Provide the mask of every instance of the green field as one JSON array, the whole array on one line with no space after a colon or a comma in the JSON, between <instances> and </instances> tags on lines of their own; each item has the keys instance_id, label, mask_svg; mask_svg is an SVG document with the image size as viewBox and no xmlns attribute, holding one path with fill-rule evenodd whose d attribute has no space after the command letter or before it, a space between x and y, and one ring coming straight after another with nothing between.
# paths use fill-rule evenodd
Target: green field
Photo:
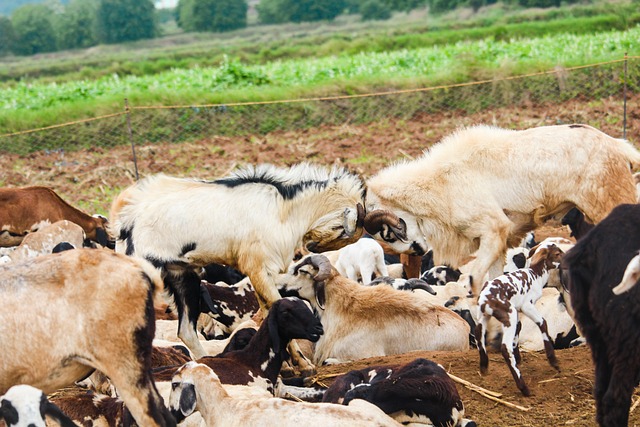
<instances>
[{"instance_id":1,"label":"green field","mask_svg":"<svg viewBox=\"0 0 640 427\"><path fill-rule=\"evenodd\" d=\"M411 21L408 15L373 28L370 23L333 23L334 28L315 28L307 25L279 27L280 33L266 27L251 27L239 32L215 36L219 46L215 48L199 34L134 43L129 45L98 47L107 50L98 56L93 49L35 58L7 58L0 62L0 75L5 81L0 87L0 135L90 117L122 111L124 97L134 106L213 104L361 93L383 90L412 88L490 79L550 70L557 66L569 67L621 59L627 51L631 56L639 54L640 27L628 4L610 9L617 13L595 16L567 17L568 10L577 15L576 8L522 13L499 19L486 12L484 18L461 20L443 17L439 26L428 31L418 25L426 18ZM16 81L16 75L40 63L40 74L28 73ZM138 57L128 71L117 57ZM198 62L206 52L217 59L210 65ZM591 13L598 9L594 6L583 10ZM137 56L144 47L147 56ZM104 61L114 61L110 68Z\"/></svg>"}]
</instances>

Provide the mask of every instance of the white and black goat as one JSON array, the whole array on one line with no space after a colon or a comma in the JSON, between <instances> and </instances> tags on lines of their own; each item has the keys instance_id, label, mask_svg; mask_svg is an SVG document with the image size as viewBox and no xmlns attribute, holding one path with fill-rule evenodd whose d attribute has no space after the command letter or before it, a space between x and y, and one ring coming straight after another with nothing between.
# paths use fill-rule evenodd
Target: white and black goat
<instances>
[{"instance_id":1,"label":"white and black goat","mask_svg":"<svg viewBox=\"0 0 640 427\"><path fill-rule=\"evenodd\" d=\"M401 365L389 365L375 366L353 371L337 377L325 392L323 402L348 404L354 399L363 399L376 405L393 418L404 425L415 423L430 425L435 427L476 426L475 422L463 418L465 413L464 406L453 381L442 367L434 362L423 358L417 358L411 362Z\"/></svg>"},{"instance_id":2,"label":"white and black goat","mask_svg":"<svg viewBox=\"0 0 640 427\"><path fill-rule=\"evenodd\" d=\"M297 249L303 247L315 252L335 250L357 240L363 233L365 185L358 176L338 167L331 169L305 163L279 169L272 165L260 165L239 170L226 177L212 181L176 178L163 175L150 176L128 188L113 202L110 217L116 241L117 251L147 259L164 272L165 285L173 295L180 321L179 335L194 354L200 357L206 354L197 339L196 326L200 308L199 269L210 263L222 263L236 268L248 276L256 291L261 307L268 308L280 297L274 283L277 275L286 270ZM393 222L394 217L372 218L372 224ZM304 363L297 352L291 355L299 362ZM301 366L301 370L314 369Z\"/></svg>"},{"instance_id":3,"label":"white and black goat","mask_svg":"<svg viewBox=\"0 0 640 427\"><path fill-rule=\"evenodd\" d=\"M4 421L8 427L46 427L46 418L54 419L61 427L76 427L76 425L60 408L48 400L44 393L40 390L29 385L23 384L12 386L4 395L0 397L0 421Z\"/></svg>"},{"instance_id":4,"label":"white and black goat","mask_svg":"<svg viewBox=\"0 0 640 427\"><path fill-rule=\"evenodd\" d=\"M502 354L520 391L526 396L530 396L530 391L523 378L518 368L521 358L518 343L518 334L521 326L517 316L520 312L530 318L539 328L542 334L547 358L552 367L559 369L552 342L548 334L546 321L539 313L534 304L542 295L542 291L548 280L550 269L558 269L563 253L556 245L550 244L544 247L540 247L532 256L530 267L502 275L485 283L479 295L478 302L480 313L480 318L475 331L475 335L480 355L480 368L483 375L487 372L489 359L486 351L484 333L490 318L494 316L502 325L502 343L501 348Z\"/></svg>"}]
</instances>

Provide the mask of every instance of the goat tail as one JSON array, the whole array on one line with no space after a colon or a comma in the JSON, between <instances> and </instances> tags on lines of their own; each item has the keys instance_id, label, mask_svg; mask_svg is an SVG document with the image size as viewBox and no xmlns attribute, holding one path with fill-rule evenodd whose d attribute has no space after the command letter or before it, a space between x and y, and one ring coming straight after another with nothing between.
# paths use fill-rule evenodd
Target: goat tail
<instances>
[{"instance_id":1,"label":"goat tail","mask_svg":"<svg viewBox=\"0 0 640 427\"><path fill-rule=\"evenodd\" d=\"M147 276L151 285L153 289L154 300L159 297L160 292L164 292L164 283L161 274L160 270L158 269L150 262L140 257L135 256L131 256L127 258L129 258L135 263L139 266L143 274Z\"/></svg>"}]
</instances>

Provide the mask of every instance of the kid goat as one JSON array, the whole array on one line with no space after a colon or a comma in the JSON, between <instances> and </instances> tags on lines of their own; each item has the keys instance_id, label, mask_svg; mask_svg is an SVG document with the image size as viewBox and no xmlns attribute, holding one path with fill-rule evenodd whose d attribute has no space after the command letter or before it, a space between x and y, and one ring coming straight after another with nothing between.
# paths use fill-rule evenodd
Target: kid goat
<instances>
[{"instance_id":1,"label":"kid goat","mask_svg":"<svg viewBox=\"0 0 640 427\"><path fill-rule=\"evenodd\" d=\"M546 355L549 362L555 369L559 369L552 342L548 334L546 321L539 313L533 304L541 297L543 288L547 282L550 269L558 268L563 252L553 243L540 248L533 254L530 267L505 274L485 283L478 300L481 316L475 331L475 335L480 356L480 369L483 374L487 373L489 360L486 352L484 334L490 317L495 317L502 325L503 338L501 348L502 354L509 367L517 386L524 396L529 396L530 392L517 366L521 359L518 344L518 336L521 326L517 316L520 311L532 320L540 328L543 338Z\"/></svg>"}]
</instances>

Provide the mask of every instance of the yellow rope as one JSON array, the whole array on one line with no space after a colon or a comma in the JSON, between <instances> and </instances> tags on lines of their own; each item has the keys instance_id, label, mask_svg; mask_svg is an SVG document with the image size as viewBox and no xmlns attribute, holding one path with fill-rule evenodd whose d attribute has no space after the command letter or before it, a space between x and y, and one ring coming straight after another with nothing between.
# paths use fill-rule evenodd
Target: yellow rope
<instances>
[{"instance_id":1,"label":"yellow rope","mask_svg":"<svg viewBox=\"0 0 640 427\"><path fill-rule=\"evenodd\" d=\"M0 138L14 136L31 133L44 130L48 130L78 124L99 120L107 118L119 116L125 114L125 112L115 113L91 118L83 119L71 122L61 124L53 125L46 127L39 128L21 131L2 135L0 135Z\"/></svg>"}]
</instances>

